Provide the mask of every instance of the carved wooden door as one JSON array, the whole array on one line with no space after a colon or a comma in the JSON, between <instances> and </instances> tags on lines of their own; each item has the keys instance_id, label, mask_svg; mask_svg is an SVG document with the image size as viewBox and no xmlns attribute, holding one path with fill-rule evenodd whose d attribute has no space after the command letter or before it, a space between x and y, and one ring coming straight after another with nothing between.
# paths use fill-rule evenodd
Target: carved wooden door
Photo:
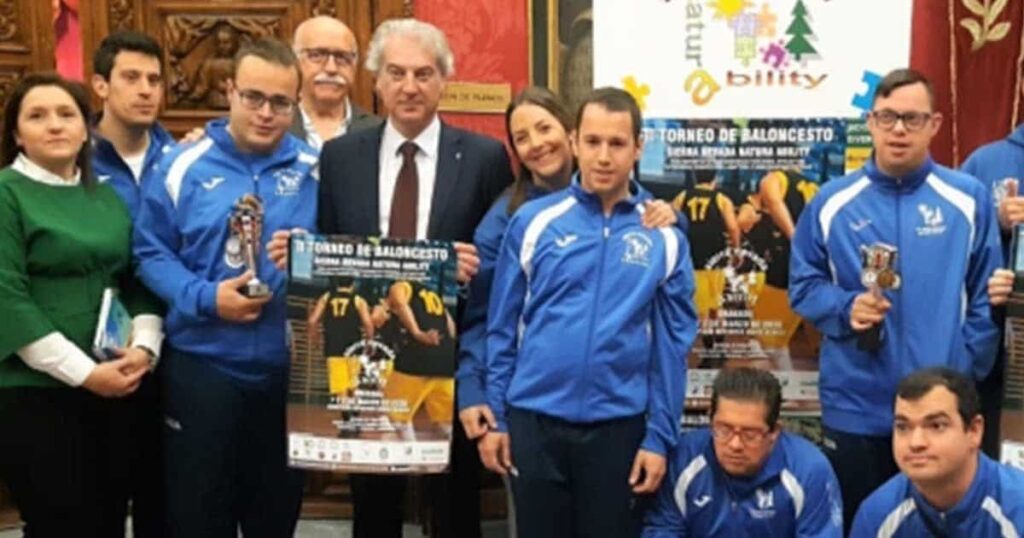
<instances>
[{"instance_id":1,"label":"carved wooden door","mask_svg":"<svg viewBox=\"0 0 1024 538\"><path fill-rule=\"evenodd\" d=\"M92 76L92 54L105 36L116 30L133 29L149 34L161 43L165 52L164 68L166 89L166 102L161 120L173 133L180 134L226 112L219 86L223 80L226 58L242 40L271 35L290 43L293 28L311 15L333 15L348 24L356 35L362 58L375 26L388 18L413 16L413 0L90 0L81 3L80 17L86 82ZM55 63L52 6L50 0L0 0L0 104L15 83L24 73L54 69ZM351 510L346 502L348 486L338 477L320 473L309 481L304 514L322 517L348 516ZM376 110L370 74L360 68L351 98L366 110ZM0 528L15 524L18 519L10 500L0 483Z\"/></svg>"},{"instance_id":2,"label":"carved wooden door","mask_svg":"<svg viewBox=\"0 0 1024 538\"><path fill-rule=\"evenodd\" d=\"M7 95L15 83L23 74L34 71L52 70L54 66L54 40L52 7L50 1L30 0L0 0L0 103L6 102Z\"/></svg>"},{"instance_id":3,"label":"carved wooden door","mask_svg":"<svg viewBox=\"0 0 1024 538\"><path fill-rule=\"evenodd\" d=\"M152 35L164 47L165 105L161 120L176 135L225 113L227 107L223 90L224 77L230 74L230 58L243 40L268 36L290 42L294 27L313 14L335 16L350 26L355 34L363 56L375 24L388 18L412 15L412 0L260 0L238 1L212 0L94 0L89 10L82 9L84 63L87 80L92 74L91 55L102 39L114 30L133 29ZM371 75L360 68L351 97L354 102L368 110L375 110Z\"/></svg>"},{"instance_id":4,"label":"carved wooden door","mask_svg":"<svg viewBox=\"0 0 1024 538\"><path fill-rule=\"evenodd\" d=\"M0 0L0 106L6 102L9 93L19 78L28 72L52 70L54 66L54 40L52 7L50 1L32 0ZM15 523L17 519L8 494L0 483L0 528Z\"/></svg>"}]
</instances>

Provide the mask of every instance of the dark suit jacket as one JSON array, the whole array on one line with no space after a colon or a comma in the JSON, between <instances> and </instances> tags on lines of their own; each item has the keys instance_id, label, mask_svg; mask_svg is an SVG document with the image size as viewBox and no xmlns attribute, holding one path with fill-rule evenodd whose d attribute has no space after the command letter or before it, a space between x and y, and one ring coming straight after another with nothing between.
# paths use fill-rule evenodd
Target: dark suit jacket
<instances>
[{"instance_id":1,"label":"dark suit jacket","mask_svg":"<svg viewBox=\"0 0 1024 538\"><path fill-rule=\"evenodd\" d=\"M351 108L352 120L345 134L364 129L377 127L384 123L382 119L365 111L353 103L351 103ZM307 139L307 132L304 126L302 113L296 109L289 132L297 137L305 143Z\"/></svg>"},{"instance_id":2,"label":"dark suit jacket","mask_svg":"<svg viewBox=\"0 0 1024 538\"><path fill-rule=\"evenodd\" d=\"M427 234L428 239L471 242L477 225L494 201L512 181L512 171L504 146L496 140L446 125L442 121L436 176ZM318 232L329 234L348 234L379 236L379 154L384 125L376 128L353 132L329 141L324 145L320 158L320 182L318 216Z\"/></svg>"}]
</instances>

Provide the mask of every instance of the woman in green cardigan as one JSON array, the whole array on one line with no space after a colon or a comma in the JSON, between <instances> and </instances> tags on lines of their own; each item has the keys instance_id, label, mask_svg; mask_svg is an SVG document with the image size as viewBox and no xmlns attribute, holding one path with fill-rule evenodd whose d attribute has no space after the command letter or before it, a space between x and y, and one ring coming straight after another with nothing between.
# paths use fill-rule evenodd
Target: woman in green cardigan
<instances>
[{"instance_id":1,"label":"woman in green cardigan","mask_svg":"<svg viewBox=\"0 0 1024 538\"><path fill-rule=\"evenodd\" d=\"M131 223L128 211L113 189L95 182L89 164L88 96L82 87L51 74L26 75L12 91L5 106L0 149L0 295L0 479L8 486L25 522L25 536L123 537L127 496L126 462L132 434L120 419L129 410L123 398L134 391L155 360L163 335L157 307L132 277L130 250ZM103 291L109 287L120 289L120 298L134 316L131 341L113 361L96 361L91 351Z\"/></svg>"}]
</instances>

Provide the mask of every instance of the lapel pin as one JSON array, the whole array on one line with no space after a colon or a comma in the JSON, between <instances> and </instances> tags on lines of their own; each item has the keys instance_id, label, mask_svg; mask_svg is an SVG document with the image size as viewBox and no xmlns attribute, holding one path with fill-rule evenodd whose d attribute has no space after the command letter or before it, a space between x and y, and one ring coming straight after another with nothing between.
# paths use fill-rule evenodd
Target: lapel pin
<instances>
[{"instance_id":1,"label":"lapel pin","mask_svg":"<svg viewBox=\"0 0 1024 538\"><path fill-rule=\"evenodd\" d=\"M461 152L456 152L455 157L456 160L461 160Z\"/></svg>"}]
</instances>

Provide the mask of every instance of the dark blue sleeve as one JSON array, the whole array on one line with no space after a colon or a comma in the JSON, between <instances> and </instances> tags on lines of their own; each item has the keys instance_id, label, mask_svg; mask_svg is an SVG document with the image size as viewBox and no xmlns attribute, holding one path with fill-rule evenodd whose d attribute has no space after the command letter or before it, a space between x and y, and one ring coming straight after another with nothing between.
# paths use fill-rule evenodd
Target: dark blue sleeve
<instances>
[{"instance_id":1,"label":"dark blue sleeve","mask_svg":"<svg viewBox=\"0 0 1024 538\"><path fill-rule=\"evenodd\" d=\"M688 243L684 236L675 229L666 229L664 235L676 238L678 246L674 266L669 268L670 272L657 291L654 301L651 324L651 356L648 384L647 431L641 445L643 449L664 455L676 444L679 434L679 426L686 389L686 359L696 335L698 321L693 298L694 292L694 277Z\"/></svg>"},{"instance_id":2,"label":"dark blue sleeve","mask_svg":"<svg viewBox=\"0 0 1024 538\"><path fill-rule=\"evenodd\" d=\"M216 302L217 282L211 282L201 278L185 266L179 255L181 248L181 239L178 226L178 206L184 182L182 177L173 190L178 199L173 199L167 184L166 172L173 160L165 159L144 186L138 215L133 232L133 255L137 264L137 273L141 281L167 304L186 315L196 319L213 318L217 317Z\"/></svg>"},{"instance_id":3,"label":"dark blue sleeve","mask_svg":"<svg viewBox=\"0 0 1024 538\"><path fill-rule=\"evenodd\" d=\"M486 345L487 311L499 251L508 221L506 198L501 198L489 211L478 226L474 236L474 243L477 249L480 262L478 273L470 282L468 301L463 315L458 367L456 373L457 398L459 410L474 406L486 404L485 382L486 374Z\"/></svg>"},{"instance_id":4,"label":"dark blue sleeve","mask_svg":"<svg viewBox=\"0 0 1024 538\"><path fill-rule=\"evenodd\" d=\"M967 298L967 309L963 327L963 336L966 348L972 360L973 372L976 379L983 379L993 367L999 336L999 330L992 319L987 287L987 281L995 270L1003 266L1003 255L994 208L988 190L979 184L976 196L976 216L975 231L965 283Z\"/></svg>"},{"instance_id":5,"label":"dark blue sleeve","mask_svg":"<svg viewBox=\"0 0 1024 538\"><path fill-rule=\"evenodd\" d=\"M675 491L684 465L689 459L686 443L681 440L671 454L667 473L650 508L645 512L642 538L684 538L688 536L686 517L681 511L675 499Z\"/></svg>"},{"instance_id":6,"label":"dark blue sleeve","mask_svg":"<svg viewBox=\"0 0 1024 538\"><path fill-rule=\"evenodd\" d=\"M487 402L495 416L499 431L506 432L506 398L507 390L513 376L518 352L518 330L527 291L527 278L520 261L520 254L526 227L520 212L511 219L500 247L487 314L486 355L486 376L485 387Z\"/></svg>"},{"instance_id":7,"label":"dark blue sleeve","mask_svg":"<svg viewBox=\"0 0 1024 538\"><path fill-rule=\"evenodd\" d=\"M875 498L878 493L876 489L876 493L871 495L862 503L857 512L853 522L849 538L875 538L882 523L885 517L885 512L880 505L879 499Z\"/></svg>"}]
</instances>

